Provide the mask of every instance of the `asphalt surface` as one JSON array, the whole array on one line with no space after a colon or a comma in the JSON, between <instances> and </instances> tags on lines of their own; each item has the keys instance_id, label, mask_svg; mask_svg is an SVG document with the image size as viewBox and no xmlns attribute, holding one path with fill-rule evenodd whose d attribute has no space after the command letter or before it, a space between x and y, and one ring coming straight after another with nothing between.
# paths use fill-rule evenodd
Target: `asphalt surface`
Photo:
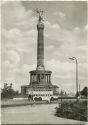
<instances>
[{"instance_id":1,"label":"asphalt surface","mask_svg":"<svg viewBox=\"0 0 88 125\"><path fill-rule=\"evenodd\" d=\"M78 124L76 125L81 124L85 125L87 123L85 122L79 121L67 119L63 118L57 117L53 114L55 114L55 107L59 106L57 105L59 104L40 104L42 105L38 104L40 105L29 105L25 106L13 107L2 108L1 113L1 123L4 124Z\"/></svg>"}]
</instances>

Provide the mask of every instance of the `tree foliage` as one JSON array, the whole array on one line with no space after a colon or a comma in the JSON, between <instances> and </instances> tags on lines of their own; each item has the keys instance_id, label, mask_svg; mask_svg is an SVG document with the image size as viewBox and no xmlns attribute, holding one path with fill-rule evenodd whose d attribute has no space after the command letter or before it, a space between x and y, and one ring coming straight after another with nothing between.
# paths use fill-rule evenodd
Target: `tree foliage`
<instances>
[{"instance_id":1,"label":"tree foliage","mask_svg":"<svg viewBox=\"0 0 88 125\"><path fill-rule=\"evenodd\" d=\"M80 92L82 96L83 96L87 97L88 89L87 87L84 87L82 91Z\"/></svg>"},{"instance_id":2,"label":"tree foliage","mask_svg":"<svg viewBox=\"0 0 88 125\"><path fill-rule=\"evenodd\" d=\"M4 83L4 87L1 92L1 96L2 100L4 98L12 98L19 93L17 92L19 91L14 91L13 87L12 86L12 82L9 86L7 83Z\"/></svg>"}]
</instances>

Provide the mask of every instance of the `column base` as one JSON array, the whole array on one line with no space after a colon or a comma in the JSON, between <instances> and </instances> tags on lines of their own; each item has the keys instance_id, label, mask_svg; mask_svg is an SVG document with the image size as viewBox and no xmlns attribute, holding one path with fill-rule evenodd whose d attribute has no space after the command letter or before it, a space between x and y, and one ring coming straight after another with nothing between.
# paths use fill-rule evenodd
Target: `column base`
<instances>
[{"instance_id":1,"label":"column base","mask_svg":"<svg viewBox=\"0 0 88 125\"><path fill-rule=\"evenodd\" d=\"M44 70L46 69L42 66L39 66L35 69L38 70Z\"/></svg>"}]
</instances>

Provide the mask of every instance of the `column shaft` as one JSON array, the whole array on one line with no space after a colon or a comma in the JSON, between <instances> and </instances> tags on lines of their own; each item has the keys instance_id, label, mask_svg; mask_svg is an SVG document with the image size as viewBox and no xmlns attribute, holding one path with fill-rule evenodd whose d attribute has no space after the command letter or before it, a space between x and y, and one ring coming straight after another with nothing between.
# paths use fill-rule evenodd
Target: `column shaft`
<instances>
[{"instance_id":1,"label":"column shaft","mask_svg":"<svg viewBox=\"0 0 88 125\"><path fill-rule=\"evenodd\" d=\"M40 22L37 26L38 33L38 37L37 40L38 38L37 43L37 69L44 69L44 35L43 37L44 33L44 24L40 24Z\"/></svg>"}]
</instances>

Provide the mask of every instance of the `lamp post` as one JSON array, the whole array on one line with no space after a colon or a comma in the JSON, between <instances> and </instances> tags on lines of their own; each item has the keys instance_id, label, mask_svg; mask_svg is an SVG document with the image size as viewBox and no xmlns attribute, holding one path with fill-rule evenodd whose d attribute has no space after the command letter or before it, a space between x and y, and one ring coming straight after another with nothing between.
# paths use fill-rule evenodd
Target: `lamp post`
<instances>
[{"instance_id":1,"label":"lamp post","mask_svg":"<svg viewBox=\"0 0 88 125\"><path fill-rule=\"evenodd\" d=\"M78 62L76 57L72 57L68 59L73 60L75 60L76 64L76 95L78 100Z\"/></svg>"},{"instance_id":2,"label":"lamp post","mask_svg":"<svg viewBox=\"0 0 88 125\"><path fill-rule=\"evenodd\" d=\"M62 97L63 99L62 95L63 97L63 92L61 88L61 105L62 103Z\"/></svg>"}]
</instances>

